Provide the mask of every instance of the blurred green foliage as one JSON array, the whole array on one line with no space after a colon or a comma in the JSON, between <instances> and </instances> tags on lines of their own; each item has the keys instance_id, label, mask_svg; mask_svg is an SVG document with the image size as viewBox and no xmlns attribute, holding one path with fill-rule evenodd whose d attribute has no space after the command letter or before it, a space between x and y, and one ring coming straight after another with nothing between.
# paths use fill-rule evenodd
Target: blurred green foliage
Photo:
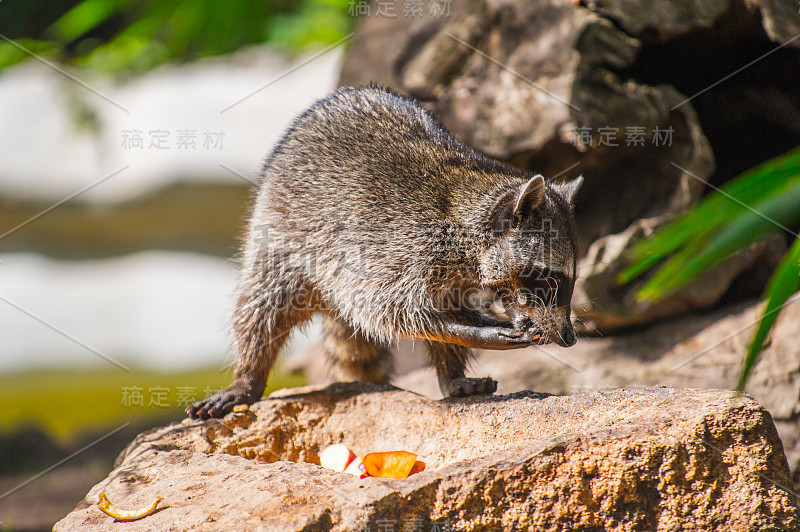
<instances>
[{"instance_id":1,"label":"blurred green foliage","mask_svg":"<svg viewBox=\"0 0 800 532\"><path fill-rule=\"evenodd\" d=\"M350 0L137 0L60 0L40 3L27 0L6 0L0 4L0 32L7 40L0 42L0 69L16 64L30 55L22 47L37 54L108 73L136 72L149 69L169 61L187 61L205 57L229 53L243 46L260 43L270 43L283 47L288 51L297 51L309 45L326 45L336 42L351 32L356 19L348 14Z\"/></svg>"},{"instance_id":2,"label":"blurred green foliage","mask_svg":"<svg viewBox=\"0 0 800 532\"><path fill-rule=\"evenodd\" d=\"M730 182L698 204L687 213L658 230L652 237L638 243L632 250L633 264L620 274L618 280L622 284L629 283L654 267L659 267L636 294L639 300L658 300L674 292L735 252L775 232L783 231L796 237L793 244L772 276L764 294L766 304L756 331L743 361L738 386L742 390L760 353L766 345L768 333L789 297L800 288L800 237L788 227L800 223L800 147L746 172Z\"/></svg>"},{"instance_id":3,"label":"blurred green foliage","mask_svg":"<svg viewBox=\"0 0 800 532\"><path fill-rule=\"evenodd\" d=\"M0 375L0 432L12 432L21 426L32 425L41 427L51 436L59 440L67 440L87 430L99 430L124 422L178 415L182 417L184 406L176 404L178 387L193 387L199 399L205 395L205 391L222 389L231 382L231 373L214 368L183 373L165 374L142 371L123 372L114 368L82 371L39 371L20 374ZM305 384L304 376L285 373L279 365L270 375L265 395L277 389L301 386ZM140 388L143 398L142 406L123 405L123 393L133 388ZM150 404L151 388L161 388L169 390L165 399L166 408Z\"/></svg>"}]
</instances>

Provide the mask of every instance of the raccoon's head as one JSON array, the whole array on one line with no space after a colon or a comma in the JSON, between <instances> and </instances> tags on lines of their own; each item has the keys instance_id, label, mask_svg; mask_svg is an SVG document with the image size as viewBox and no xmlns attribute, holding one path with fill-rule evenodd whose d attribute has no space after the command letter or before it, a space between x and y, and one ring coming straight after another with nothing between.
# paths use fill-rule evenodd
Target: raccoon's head
<instances>
[{"instance_id":1,"label":"raccoon's head","mask_svg":"<svg viewBox=\"0 0 800 532\"><path fill-rule=\"evenodd\" d=\"M571 311L570 304L576 275L577 245L572 199L582 183L582 177L564 184L549 184L538 174L529 180L500 194L491 212L489 222L492 233L491 243L480 257L481 285L494 289L502 305L502 312L517 329L534 329L541 334L541 343L554 342L565 347L573 346L577 339L570 318Z\"/></svg>"}]
</instances>

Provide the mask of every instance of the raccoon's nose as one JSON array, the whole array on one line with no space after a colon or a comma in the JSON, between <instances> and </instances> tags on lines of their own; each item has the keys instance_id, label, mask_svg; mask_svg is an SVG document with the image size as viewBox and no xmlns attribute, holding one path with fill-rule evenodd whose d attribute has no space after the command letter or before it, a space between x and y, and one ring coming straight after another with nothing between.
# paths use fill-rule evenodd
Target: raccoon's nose
<instances>
[{"instance_id":1,"label":"raccoon's nose","mask_svg":"<svg viewBox=\"0 0 800 532\"><path fill-rule=\"evenodd\" d=\"M568 327L562 331L561 336L563 340L566 347L570 347L577 342L577 337L572 327Z\"/></svg>"}]
</instances>

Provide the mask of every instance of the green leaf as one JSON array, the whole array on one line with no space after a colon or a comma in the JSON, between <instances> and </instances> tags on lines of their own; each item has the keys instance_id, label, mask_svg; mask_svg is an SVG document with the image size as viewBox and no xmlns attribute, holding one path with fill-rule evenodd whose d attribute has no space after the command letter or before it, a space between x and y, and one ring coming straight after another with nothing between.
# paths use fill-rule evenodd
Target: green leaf
<instances>
[{"instance_id":1,"label":"green leaf","mask_svg":"<svg viewBox=\"0 0 800 532\"><path fill-rule=\"evenodd\" d=\"M47 29L46 33L55 40L66 44L80 37L98 26L116 12L123 2L111 0L85 0L63 15Z\"/></svg>"},{"instance_id":2,"label":"green leaf","mask_svg":"<svg viewBox=\"0 0 800 532\"><path fill-rule=\"evenodd\" d=\"M771 217L780 215L766 211L771 208L786 213L787 203L778 199L773 205L772 200L791 191L800 180L800 147L782 156L769 161L743 174L727 184L719 191L711 194L687 213L658 230L653 236L638 243L631 251L632 264L620 273L617 279L620 284L625 284L638 277L670 255L684 248L700 251L705 242L711 242L729 224L742 216L755 221L748 206ZM657 298L659 291L656 285L672 278L672 274L681 271L686 264L672 258L662 268L668 268L664 273L656 274L645 287L642 296L652 299ZM800 211L800 201L793 207L788 203L788 209L791 213ZM703 257L704 261L712 265L721 260L720 256L710 261ZM681 275L681 282L691 281L692 276ZM677 253L688 261L693 257L687 253ZM788 223L794 216L784 216L782 224ZM702 272L696 269L691 273L695 276ZM678 285L670 280L673 290Z\"/></svg>"},{"instance_id":3,"label":"green leaf","mask_svg":"<svg viewBox=\"0 0 800 532\"><path fill-rule=\"evenodd\" d=\"M656 300L664 297L690 282L733 253L779 230L790 231L786 228L800 220L800 147L744 173L701 202L684 215L661 228L651 237L635 245L631 253L632 264L616 278L620 284L630 282L657 264L662 263L658 269L637 293L637 299ZM764 294L766 304L753 339L743 360L737 388L742 391L780 312L800 286L800 237L795 234L796 239L772 276Z\"/></svg>"},{"instance_id":4,"label":"green leaf","mask_svg":"<svg viewBox=\"0 0 800 532\"><path fill-rule=\"evenodd\" d=\"M57 44L47 41L28 39L14 39L14 44L0 40L0 69L12 66L28 58L33 54L46 58L51 58L58 55L59 51Z\"/></svg>"},{"instance_id":5,"label":"green leaf","mask_svg":"<svg viewBox=\"0 0 800 532\"><path fill-rule=\"evenodd\" d=\"M798 237L783 259L771 278L765 292L767 302L757 329L744 359L737 387L738 390L743 390L747 380L761 352L764 348L767 337L777 318L790 296L800 288L800 237Z\"/></svg>"},{"instance_id":6,"label":"green leaf","mask_svg":"<svg viewBox=\"0 0 800 532\"><path fill-rule=\"evenodd\" d=\"M33 36L40 42L53 41L48 47L52 53L83 67L96 68L109 73L135 72L150 69L169 61L184 61L230 53L244 46L269 42L283 47L292 52L299 52L309 45L318 46L335 42L352 31L357 19L348 15L350 0L227 0L223 2L201 0L75 0L73 6L39 35ZM0 49L0 69L13 65L26 57L25 53L9 45Z\"/></svg>"},{"instance_id":7,"label":"green leaf","mask_svg":"<svg viewBox=\"0 0 800 532\"><path fill-rule=\"evenodd\" d=\"M735 252L800 219L800 179L786 190L778 190L774 196L753 205L752 210L747 210L724 224L705 242L699 242L693 246L687 246L683 252L677 254L664 265L637 294L638 299L656 300L667 296L694 279Z\"/></svg>"}]
</instances>

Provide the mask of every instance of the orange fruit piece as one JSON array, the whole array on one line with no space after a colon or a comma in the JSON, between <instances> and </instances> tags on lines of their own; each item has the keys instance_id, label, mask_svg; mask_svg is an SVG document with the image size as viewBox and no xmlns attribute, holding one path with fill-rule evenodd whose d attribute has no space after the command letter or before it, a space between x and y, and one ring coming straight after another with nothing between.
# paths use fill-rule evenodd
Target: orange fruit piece
<instances>
[{"instance_id":1,"label":"orange fruit piece","mask_svg":"<svg viewBox=\"0 0 800 532\"><path fill-rule=\"evenodd\" d=\"M392 451L390 452L378 452L366 454L363 459L367 474L374 477L383 478L393 478L398 479L407 478L410 474L418 472L424 469L424 463L417 461L415 454L405 451ZM419 465L415 468L416 464L421 464L421 470Z\"/></svg>"}]
</instances>

